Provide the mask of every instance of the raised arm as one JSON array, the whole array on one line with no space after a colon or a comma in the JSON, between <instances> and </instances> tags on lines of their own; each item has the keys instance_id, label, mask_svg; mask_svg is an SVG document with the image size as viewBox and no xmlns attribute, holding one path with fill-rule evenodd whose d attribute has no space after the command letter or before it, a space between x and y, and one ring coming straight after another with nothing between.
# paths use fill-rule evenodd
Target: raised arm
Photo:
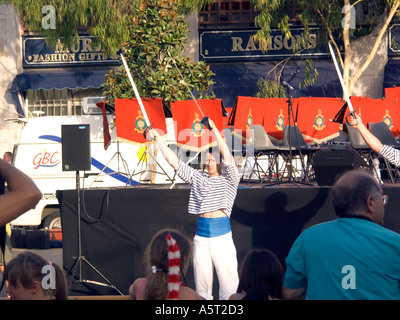
<instances>
[{"instance_id":1,"label":"raised arm","mask_svg":"<svg viewBox=\"0 0 400 320\"><path fill-rule=\"evenodd\" d=\"M227 164L230 164L233 160L233 158L228 146L226 143L225 139L221 136L220 132L213 121L210 118L209 122L212 132L213 132L218 144L222 157L223 161Z\"/></svg>"},{"instance_id":2,"label":"raised arm","mask_svg":"<svg viewBox=\"0 0 400 320\"><path fill-rule=\"evenodd\" d=\"M355 118L353 115L350 119L350 124L359 131L362 136L371 149L377 153L378 153L382 150L383 145L378 138L377 138L366 128L361 119L359 115L355 113Z\"/></svg>"},{"instance_id":3,"label":"raised arm","mask_svg":"<svg viewBox=\"0 0 400 320\"><path fill-rule=\"evenodd\" d=\"M173 150L170 149L163 138L158 132L156 129L153 129L149 130L148 135L149 139L154 139L156 142L158 147L161 151L164 157L171 166L176 170L178 169L179 161L179 159Z\"/></svg>"},{"instance_id":4,"label":"raised arm","mask_svg":"<svg viewBox=\"0 0 400 320\"><path fill-rule=\"evenodd\" d=\"M15 167L4 160L0 158L0 174L5 180L7 182L8 192L0 196L0 227L11 221L32 208L40 201L42 194L31 178Z\"/></svg>"}]
</instances>

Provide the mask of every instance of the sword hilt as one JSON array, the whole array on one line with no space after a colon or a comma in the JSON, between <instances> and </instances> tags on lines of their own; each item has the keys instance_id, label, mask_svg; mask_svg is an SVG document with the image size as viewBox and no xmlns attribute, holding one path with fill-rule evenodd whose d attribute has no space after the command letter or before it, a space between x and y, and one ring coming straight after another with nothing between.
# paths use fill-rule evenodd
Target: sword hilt
<instances>
[{"instance_id":1,"label":"sword hilt","mask_svg":"<svg viewBox=\"0 0 400 320\"><path fill-rule=\"evenodd\" d=\"M149 139L147 137L147 132L155 125L153 124L148 126L147 126L144 131L143 134L144 138L148 141L154 141Z\"/></svg>"},{"instance_id":2,"label":"sword hilt","mask_svg":"<svg viewBox=\"0 0 400 320\"><path fill-rule=\"evenodd\" d=\"M207 127L207 129L211 130L211 127L209 122L209 118L210 117L206 116L205 117L204 116L200 122L202 124Z\"/></svg>"},{"instance_id":3,"label":"sword hilt","mask_svg":"<svg viewBox=\"0 0 400 320\"><path fill-rule=\"evenodd\" d=\"M349 119L348 121L349 117L350 116L355 117L355 115L356 111L354 110L352 111L351 111L347 114L346 119L346 123L350 125L351 126Z\"/></svg>"}]
</instances>

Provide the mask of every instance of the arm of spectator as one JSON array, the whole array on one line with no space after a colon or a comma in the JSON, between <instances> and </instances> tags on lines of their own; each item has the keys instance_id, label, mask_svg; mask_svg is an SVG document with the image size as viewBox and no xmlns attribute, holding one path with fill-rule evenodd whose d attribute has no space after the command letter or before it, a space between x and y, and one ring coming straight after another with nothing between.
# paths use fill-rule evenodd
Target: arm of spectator
<instances>
[{"instance_id":1,"label":"arm of spectator","mask_svg":"<svg viewBox=\"0 0 400 320\"><path fill-rule=\"evenodd\" d=\"M31 209L40 201L42 194L31 178L15 167L4 160L0 158L0 174L7 183L8 192L0 196L0 227L15 219L22 214Z\"/></svg>"},{"instance_id":2,"label":"arm of spectator","mask_svg":"<svg viewBox=\"0 0 400 320\"><path fill-rule=\"evenodd\" d=\"M306 291L307 288L306 287L295 289L290 289L283 286L282 289L282 295L283 299L292 300L301 300L305 299Z\"/></svg>"}]
</instances>

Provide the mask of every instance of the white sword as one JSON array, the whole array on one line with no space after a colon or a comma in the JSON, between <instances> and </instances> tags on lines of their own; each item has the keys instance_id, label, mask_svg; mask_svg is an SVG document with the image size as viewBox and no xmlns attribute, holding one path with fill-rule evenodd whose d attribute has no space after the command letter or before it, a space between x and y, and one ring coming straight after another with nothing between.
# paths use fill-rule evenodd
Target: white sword
<instances>
[{"instance_id":1,"label":"white sword","mask_svg":"<svg viewBox=\"0 0 400 320\"><path fill-rule=\"evenodd\" d=\"M138 100L139 105L142 112L145 120L146 122L146 127L151 127L151 123L150 122L143 104L136 86L131 74L129 68L125 59L122 53L119 55L121 55L122 61L129 79L131 83L133 89L137 100Z\"/></svg>"},{"instance_id":2,"label":"white sword","mask_svg":"<svg viewBox=\"0 0 400 320\"><path fill-rule=\"evenodd\" d=\"M354 111L353 107L351 103L350 98L348 94L347 87L345 86L343 78L340 71L339 66L336 59L333 49L330 43L328 43L330 51L336 70L337 73L343 90L344 95L350 111L350 113L353 113Z\"/></svg>"},{"instance_id":3,"label":"white sword","mask_svg":"<svg viewBox=\"0 0 400 320\"><path fill-rule=\"evenodd\" d=\"M204 125L210 130L211 130L211 128L209 122L209 117L204 115L204 114L196 99L190 89L177 65L174 58L171 55L169 51L167 51L169 56L171 59L173 63L181 78L182 83L185 85L192 98L199 110L203 117L200 123Z\"/></svg>"}]
</instances>

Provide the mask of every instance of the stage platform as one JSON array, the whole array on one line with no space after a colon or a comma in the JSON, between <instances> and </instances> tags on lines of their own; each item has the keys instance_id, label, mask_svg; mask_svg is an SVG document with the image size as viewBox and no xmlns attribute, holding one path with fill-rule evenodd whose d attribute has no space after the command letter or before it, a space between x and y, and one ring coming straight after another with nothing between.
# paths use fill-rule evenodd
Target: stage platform
<instances>
[{"instance_id":1,"label":"stage platform","mask_svg":"<svg viewBox=\"0 0 400 320\"><path fill-rule=\"evenodd\" d=\"M82 277L78 271L73 274L80 280L74 288L76 294L117 294L115 289L100 285L87 283L86 280L106 283L99 273L121 292L126 294L130 285L136 278L145 276L143 257L145 248L154 234L162 228L176 228L192 239L195 233L197 217L187 213L187 208L190 189L187 185L177 185L172 189L167 185L141 185L137 187L103 189L86 189L80 191L81 219L82 255L96 268L98 272L82 261ZM318 186L314 180L309 185L294 183L283 183L279 185L270 185L263 183L241 183L231 215L231 224L240 266L246 253L252 248L268 248L276 254L283 264L293 242L303 230L315 224L336 219L330 201L330 186ZM78 254L77 213L77 190L63 190L56 193L60 203L63 232L63 263L66 271L70 270ZM383 191L390 197L386 209L384 226L400 233L400 184L384 180ZM192 270L190 266L187 281L189 286L194 287Z\"/></svg>"}]
</instances>

